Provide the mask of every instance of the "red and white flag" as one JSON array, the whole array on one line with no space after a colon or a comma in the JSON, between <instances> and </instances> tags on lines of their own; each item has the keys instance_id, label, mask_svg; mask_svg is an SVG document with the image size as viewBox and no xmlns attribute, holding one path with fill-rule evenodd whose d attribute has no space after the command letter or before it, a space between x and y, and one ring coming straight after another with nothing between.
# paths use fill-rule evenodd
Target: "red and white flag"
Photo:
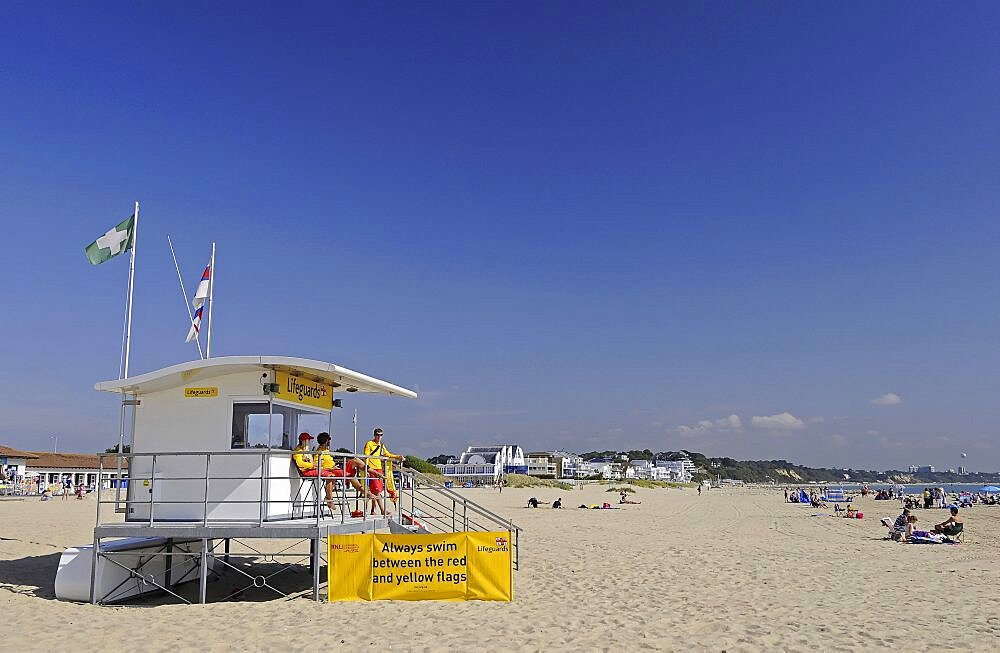
<instances>
[{"instance_id":1,"label":"red and white flag","mask_svg":"<svg viewBox=\"0 0 1000 653\"><path fill-rule=\"evenodd\" d=\"M211 262L205 268L195 294L192 300L192 304L196 309L193 316L192 323L187 336L186 342L190 342L198 337L200 330L200 326L203 314L204 305L209 296L211 283Z\"/></svg>"}]
</instances>

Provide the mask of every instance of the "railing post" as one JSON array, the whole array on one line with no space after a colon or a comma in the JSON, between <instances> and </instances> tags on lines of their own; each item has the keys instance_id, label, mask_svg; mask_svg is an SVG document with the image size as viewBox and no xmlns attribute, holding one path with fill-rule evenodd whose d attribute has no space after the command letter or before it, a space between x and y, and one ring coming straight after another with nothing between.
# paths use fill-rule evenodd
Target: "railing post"
<instances>
[{"instance_id":1,"label":"railing post","mask_svg":"<svg viewBox=\"0 0 1000 653\"><path fill-rule=\"evenodd\" d=\"M268 457L268 453L265 451L262 455L261 467L260 492L259 526L263 526L266 510L266 503L267 499L266 492L266 480Z\"/></svg>"},{"instance_id":2,"label":"railing post","mask_svg":"<svg viewBox=\"0 0 1000 653\"><path fill-rule=\"evenodd\" d=\"M468 531L468 519L467 515L468 507L468 499L463 497L463 531Z\"/></svg>"},{"instance_id":3,"label":"railing post","mask_svg":"<svg viewBox=\"0 0 1000 653\"><path fill-rule=\"evenodd\" d=\"M208 526L208 507L210 491L210 467L211 453L206 453L205 482L205 486L203 508L203 525Z\"/></svg>"},{"instance_id":4,"label":"railing post","mask_svg":"<svg viewBox=\"0 0 1000 653\"><path fill-rule=\"evenodd\" d=\"M151 466L149 484L149 525L152 526L154 519L154 507L155 503L154 498L155 469L156 459L156 454L152 454L151 461Z\"/></svg>"},{"instance_id":5,"label":"railing post","mask_svg":"<svg viewBox=\"0 0 1000 653\"><path fill-rule=\"evenodd\" d=\"M96 521L95 526L100 526L101 508L101 488L102 482L101 478L103 475L103 457L99 456L99 467L97 485L97 490Z\"/></svg>"}]
</instances>

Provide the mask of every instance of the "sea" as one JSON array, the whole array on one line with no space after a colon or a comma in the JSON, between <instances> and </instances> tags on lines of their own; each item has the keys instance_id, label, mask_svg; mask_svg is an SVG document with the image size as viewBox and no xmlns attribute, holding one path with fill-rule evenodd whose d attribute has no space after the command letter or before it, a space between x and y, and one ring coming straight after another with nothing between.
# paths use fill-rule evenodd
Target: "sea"
<instances>
[{"instance_id":1,"label":"sea","mask_svg":"<svg viewBox=\"0 0 1000 653\"><path fill-rule=\"evenodd\" d=\"M922 493L925 487L943 487L947 492L956 494L964 492L976 493L980 493L982 488L988 485L994 485L993 483L962 484L962 483L930 483L926 484L903 484L903 493L908 494ZM826 487L840 487L853 490L860 489L861 484L851 483L847 483L837 484L832 483L828 484L817 484ZM897 486L895 484L877 483L871 483L867 486L873 490L884 489ZM1000 482L995 486L1000 487Z\"/></svg>"}]
</instances>

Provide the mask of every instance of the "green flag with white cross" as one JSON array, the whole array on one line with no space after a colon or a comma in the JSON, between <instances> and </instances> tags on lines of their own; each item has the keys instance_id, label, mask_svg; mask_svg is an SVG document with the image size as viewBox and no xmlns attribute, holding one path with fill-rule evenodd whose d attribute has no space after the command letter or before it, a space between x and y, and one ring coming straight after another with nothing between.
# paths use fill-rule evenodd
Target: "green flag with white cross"
<instances>
[{"instance_id":1,"label":"green flag with white cross","mask_svg":"<svg viewBox=\"0 0 1000 653\"><path fill-rule=\"evenodd\" d=\"M85 248L86 255L92 265L100 264L132 248L134 235L135 215L133 214L107 232Z\"/></svg>"}]
</instances>

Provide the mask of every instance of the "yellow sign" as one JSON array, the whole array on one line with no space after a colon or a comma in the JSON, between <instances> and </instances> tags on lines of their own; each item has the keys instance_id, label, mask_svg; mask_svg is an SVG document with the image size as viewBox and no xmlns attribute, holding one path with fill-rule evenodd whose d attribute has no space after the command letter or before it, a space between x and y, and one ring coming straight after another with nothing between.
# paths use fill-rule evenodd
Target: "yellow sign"
<instances>
[{"instance_id":1,"label":"yellow sign","mask_svg":"<svg viewBox=\"0 0 1000 653\"><path fill-rule=\"evenodd\" d=\"M184 397L189 398L217 397L219 393L218 387L184 387Z\"/></svg>"},{"instance_id":2,"label":"yellow sign","mask_svg":"<svg viewBox=\"0 0 1000 653\"><path fill-rule=\"evenodd\" d=\"M477 600L512 601L512 577L511 536L510 532L459 532L440 534L382 534L330 535L328 539L328 601L395 600L447 600L454 601Z\"/></svg>"},{"instance_id":3,"label":"yellow sign","mask_svg":"<svg viewBox=\"0 0 1000 653\"><path fill-rule=\"evenodd\" d=\"M275 398L328 410L332 410L333 392L332 385L325 384L279 371L275 371L275 379L278 389L274 394Z\"/></svg>"}]
</instances>

